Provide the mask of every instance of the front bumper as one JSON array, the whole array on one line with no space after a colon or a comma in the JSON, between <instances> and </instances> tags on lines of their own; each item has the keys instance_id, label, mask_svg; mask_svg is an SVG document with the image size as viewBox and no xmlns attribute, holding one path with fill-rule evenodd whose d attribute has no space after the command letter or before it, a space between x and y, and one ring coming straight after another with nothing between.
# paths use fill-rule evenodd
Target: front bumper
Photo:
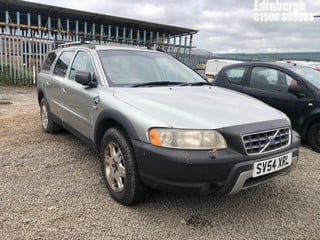
<instances>
[{"instance_id":1,"label":"front bumper","mask_svg":"<svg viewBox=\"0 0 320 240\"><path fill-rule=\"evenodd\" d=\"M297 133L293 131L292 138L292 143L287 147L271 153L267 153L253 156L240 153L231 149L222 150L214 152L206 151L182 150L164 148L156 147L140 141L133 140L140 179L149 187L165 191L186 191L199 192L205 194L233 194L239 191L261 183L271 179L276 176L287 174L295 167L298 160L300 141L300 137ZM286 154L292 152L292 164L288 167L272 173L255 178L252 177L253 167L253 163L258 161L265 160Z\"/></svg>"}]
</instances>

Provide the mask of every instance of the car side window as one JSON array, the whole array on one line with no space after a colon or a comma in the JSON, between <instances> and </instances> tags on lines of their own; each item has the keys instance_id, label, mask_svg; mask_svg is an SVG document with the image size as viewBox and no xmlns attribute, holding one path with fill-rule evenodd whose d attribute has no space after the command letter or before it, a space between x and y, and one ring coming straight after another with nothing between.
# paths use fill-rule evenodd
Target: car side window
<instances>
[{"instance_id":1,"label":"car side window","mask_svg":"<svg viewBox=\"0 0 320 240\"><path fill-rule=\"evenodd\" d=\"M226 70L226 74L228 81L234 84L241 84L241 82L246 71L246 68L244 67L235 67L237 68L233 68Z\"/></svg>"},{"instance_id":2,"label":"car side window","mask_svg":"<svg viewBox=\"0 0 320 240\"><path fill-rule=\"evenodd\" d=\"M90 56L87 52L81 51L79 51L76 56L72 64L71 69L69 74L69 78L73 80L75 79L75 75L76 71L87 71L91 73L92 76L95 72L94 66L92 60Z\"/></svg>"},{"instance_id":3,"label":"car side window","mask_svg":"<svg viewBox=\"0 0 320 240\"><path fill-rule=\"evenodd\" d=\"M74 53L74 51L67 51L62 53L57 61L54 69L53 74L63 77L66 75L68 67L69 67L70 63Z\"/></svg>"},{"instance_id":4,"label":"car side window","mask_svg":"<svg viewBox=\"0 0 320 240\"><path fill-rule=\"evenodd\" d=\"M288 92L288 87L291 85L296 85L299 83L289 75L279 70L267 67L254 67L252 70L251 74L250 83L250 87L254 88L268 91L283 92Z\"/></svg>"},{"instance_id":5,"label":"car side window","mask_svg":"<svg viewBox=\"0 0 320 240\"><path fill-rule=\"evenodd\" d=\"M57 55L57 53L56 52L52 52L48 54L43 64L42 69L42 70L49 71L50 71L52 65Z\"/></svg>"}]
</instances>

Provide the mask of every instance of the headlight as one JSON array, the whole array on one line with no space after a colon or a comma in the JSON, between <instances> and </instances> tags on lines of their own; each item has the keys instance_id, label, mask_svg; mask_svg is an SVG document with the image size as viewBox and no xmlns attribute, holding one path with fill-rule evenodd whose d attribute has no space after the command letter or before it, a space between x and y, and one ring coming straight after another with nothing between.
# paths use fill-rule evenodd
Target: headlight
<instances>
[{"instance_id":1,"label":"headlight","mask_svg":"<svg viewBox=\"0 0 320 240\"><path fill-rule=\"evenodd\" d=\"M158 128L154 128L149 130L149 138L151 144L157 146L170 148L185 149L196 149L200 150L207 149L223 149L227 148L226 142L222 135L218 132L214 130L193 130L171 129Z\"/></svg>"}]
</instances>

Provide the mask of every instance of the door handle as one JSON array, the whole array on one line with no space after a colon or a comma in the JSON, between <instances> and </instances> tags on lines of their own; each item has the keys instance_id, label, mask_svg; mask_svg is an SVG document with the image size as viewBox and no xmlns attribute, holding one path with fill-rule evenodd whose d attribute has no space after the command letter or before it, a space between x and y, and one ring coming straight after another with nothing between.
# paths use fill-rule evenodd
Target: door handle
<instances>
[{"instance_id":1,"label":"door handle","mask_svg":"<svg viewBox=\"0 0 320 240\"><path fill-rule=\"evenodd\" d=\"M66 88L62 88L62 90L65 94L67 90L66 89Z\"/></svg>"}]
</instances>

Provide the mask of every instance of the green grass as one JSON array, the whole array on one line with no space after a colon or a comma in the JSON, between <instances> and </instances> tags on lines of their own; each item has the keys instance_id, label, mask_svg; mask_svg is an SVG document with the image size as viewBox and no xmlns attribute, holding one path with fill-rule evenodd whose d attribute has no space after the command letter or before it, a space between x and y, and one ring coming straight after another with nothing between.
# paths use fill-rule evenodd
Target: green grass
<instances>
[{"instance_id":1,"label":"green grass","mask_svg":"<svg viewBox=\"0 0 320 240\"><path fill-rule=\"evenodd\" d=\"M14 79L11 77L10 76L10 70L9 66L3 66L1 67L0 68L0 86L33 86L33 84L31 84L32 81L28 79ZM19 76L25 76L25 74L16 74ZM29 82L31 83L28 83Z\"/></svg>"}]
</instances>

